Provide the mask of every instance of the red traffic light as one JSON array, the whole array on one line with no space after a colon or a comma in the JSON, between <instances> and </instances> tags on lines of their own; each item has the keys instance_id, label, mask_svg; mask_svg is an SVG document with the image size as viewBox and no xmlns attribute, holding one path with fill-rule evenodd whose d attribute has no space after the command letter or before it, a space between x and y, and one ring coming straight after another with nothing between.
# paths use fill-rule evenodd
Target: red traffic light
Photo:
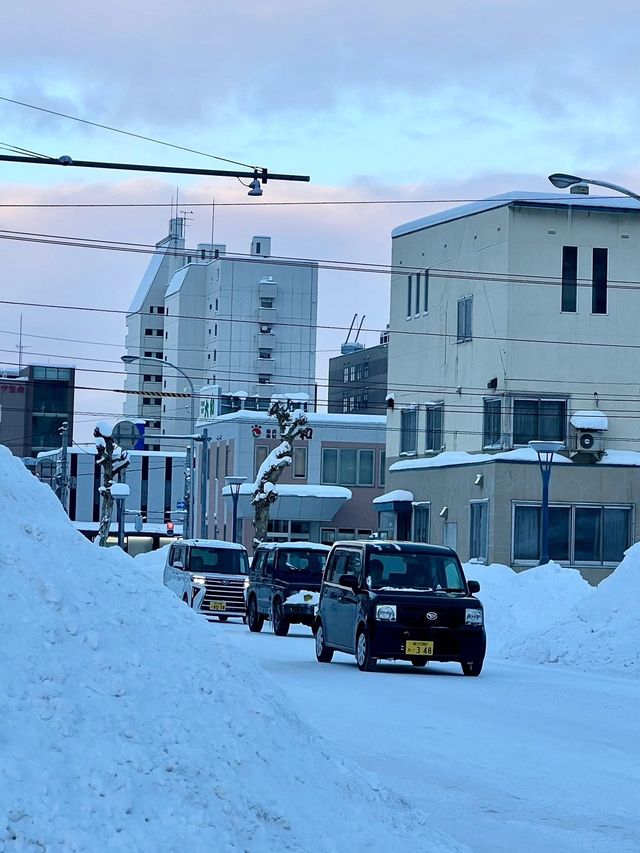
<instances>
[{"instance_id":1,"label":"red traffic light","mask_svg":"<svg viewBox=\"0 0 640 853\"><path fill-rule=\"evenodd\" d=\"M174 522L170 521L168 521L166 525L167 531L167 535L174 535Z\"/></svg>"}]
</instances>

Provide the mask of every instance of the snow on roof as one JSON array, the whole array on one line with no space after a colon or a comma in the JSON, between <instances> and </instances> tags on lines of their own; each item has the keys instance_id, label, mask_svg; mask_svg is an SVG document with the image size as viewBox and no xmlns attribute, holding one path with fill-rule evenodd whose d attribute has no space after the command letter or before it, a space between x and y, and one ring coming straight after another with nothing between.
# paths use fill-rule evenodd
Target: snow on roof
<instances>
[{"instance_id":1,"label":"snow on roof","mask_svg":"<svg viewBox=\"0 0 640 853\"><path fill-rule=\"evenodd\" d=\"M156 277L165 254L166 250L154 253L150 260L144 275L137 289L127 313L131 314L139 312L142 308L146 297Z\"/></svg>"},{"instance_id":2,"label":"snow on roof","mask_svg":"<svg viewBox=\"0 0 640 853\"><path fill-rule=\"evenodd\" d=\"M242 550L246 550L243 545L224 540L208 539L197 539L186 539L180 540L180 544L184 544L192 546L223 549Z\"/></svg>"},{"instance_id":3,"label":"snow on roof","mask_svg":"<svg viewBox=\"0 0 640 853\"><path fill-rule=\"evenodd\" d=\"M330 546L318 543L307 541L298 541L294 542L261 542L259 546L262 549L270 549L285 548L288 550L309 550L309 549L327 552L331 550Z\"/></svg>"},{"instance_id":4,"label":"snow on roof","mask_svg":"<svg viewBox=\"0 0 640 853\"><path fill-rule=\"evenodd\" d=\"M323 425L338 426L347 424L351 426L358 425L364 428L369 427L384 427L386 423L386 415L361 415L337 413L325 413L307 412L308 426L314 427ZM267 412L243 409L232 412L208 420L200 418L200 423L215 422L222 422L238 420L254 423L268 422L274 424L278 424L274 416L269 416Z\"/></svg>"},{"instance_id":5,"label":"snow on roof","mask_svg":"<svg viewBox=\"0 0 640 853\"><path fill-rule=\"evenodd\" d=\"M189 265L188 265L178 270L172 277L165 291L165 298L166 298L179 292L190 269Z\"/></svg>"},{"instance_id":6,"label":"snow on roof","mask_svg":"<svg viewBox=\"0 0 640 853\"><path fill-rule=\"evenodd\" d=\"M570 421L573 426L578 429L603 430L608 430L608 418L606 414L599 410L588 411L577 411L571 416Z\"/></svg>"},{"instance_id":7,"label":"snow on roof","mask_svg":"<svg viewBox=\"0 0 640 853\"><path fill-rule=\"evenodd\" d=\"M401 236L435 226L440 224L520 202L527 203L537 203L541 206L560 206L640 211L640 204L635 200L628 197L588 196L580 196L567 193L513 191L463 205L457 206L398 226L392 230L392 239Z\"/></svg>"},{"instance_id":8,"label":"snow on roof","mask_svg":"<svg viewBox=\"0 0 640 853\"><path fill-rule=\"evenodd\" d=\"M279 496L330 498L334 498L350 500L352 496L351 490L345 487L331 485L309 484L277 484L276 489ZM240 486L239 494L244 495L252 495L255 489L255 483L245 483ZM225 485L222 490L223 496L231 496L230 486Z\"/></svg>"},{"instance_id":9,"label":"snow on roof","mask_svg":"<svg viewBox=\"0 0 640 853\"><path fill-rule=\"evenodd\" d=\"M396 489L375 498L371 503L376 504L394 502L412 502L414 499L414 495L411 491L399 489Z\"/></svg>"},{"instance_id":10,"label":"snow on roof","mask_svg":"<svg viewBox=\"0 0 640 853\"><path fill-rule=\"evenodd\" d=\"M481 453L474 454L462 451L454 452L443 452L433 457L415 458L399 460L389 467L389 471L396 471L481 464L494 461L521 462L538 462L537 454L530 448L522 448L493 454ZM596 464L601 465L640 466L640 451L608 450ZM555 452L553 459L554 464L574 464L572 460Z\"/></svg>"}]
</instances>

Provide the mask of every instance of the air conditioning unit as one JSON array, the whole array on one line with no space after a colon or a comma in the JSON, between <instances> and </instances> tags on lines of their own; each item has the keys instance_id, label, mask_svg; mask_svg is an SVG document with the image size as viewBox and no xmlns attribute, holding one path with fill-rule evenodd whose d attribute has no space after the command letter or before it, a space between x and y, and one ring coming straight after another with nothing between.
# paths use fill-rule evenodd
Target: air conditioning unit
<instances>
[{"instance_id":1,"label":"air conditioning unit","mask_svg":"<svg viewBox=\"0 0 640 853\"><path fill-rule=\"evenodd\" d=\"M605 449L604 442L604 431L598 430L576 428L572 437L571 444L571 455L581 454L602 455Z\"/></svg>"}]
</instances>

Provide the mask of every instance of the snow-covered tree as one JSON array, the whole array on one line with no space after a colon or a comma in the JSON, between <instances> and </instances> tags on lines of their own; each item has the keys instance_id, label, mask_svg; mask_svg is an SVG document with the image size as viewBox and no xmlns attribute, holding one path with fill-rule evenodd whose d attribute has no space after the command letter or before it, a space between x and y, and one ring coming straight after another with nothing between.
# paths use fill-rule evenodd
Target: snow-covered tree
<instances>
[{"instance_id":1,"label":"snow-covered tree","mask_svg":"<svg viewBox=\"0 0 640 853\"><path fill-rule=\"evenodd\" d=\"M272 400L268 414L278 420L281 443L268 454L258 471L251 500L254 511L254 546L266 538L270 508L278 497L276 486L283 470L292 464L292 445L295 439L307 431L307 413L299 408L294 408L291 402L276 398Z\"/></svg>"},{"instance_id":2,"label":"snow-covered tree","mask_svg":"<svg viewBox=\"0 0 640 853\"><path fill-rule=\"evenodd\" d=\"M103 483L99 489L101 496L101 502L99 530L97 539L100 546L105 546L109 533L113 510L113 496L111 490L115 476L119 482L121 473L130 463L127 451L122 449L115 441L113 437L113 426L105 421L99 421L94 430L95 443L97 451L96 464L102 467Z\"/></svg>"}]
</instances>

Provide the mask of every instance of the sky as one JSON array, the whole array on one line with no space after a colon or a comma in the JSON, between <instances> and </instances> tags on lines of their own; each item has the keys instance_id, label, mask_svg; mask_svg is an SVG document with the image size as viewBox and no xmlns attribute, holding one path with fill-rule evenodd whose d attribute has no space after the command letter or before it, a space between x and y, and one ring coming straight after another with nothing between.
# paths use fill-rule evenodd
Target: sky
<instances>
[{"instance_id":1,"label":"sky","mask_svg":"<svg viewBox=\"0 0 640 853\"><path fill-rule=\"evenodd\" d=\"M332 0L247 0L243 4L186 0L180 4L124 3L91 8L72 0L60 12L39 0L5 9L0 37L0 145L54 157L208 168L237 168L205 154L311 178L309 183L268 182L262 198L250 198L238 179L171 176L0 162L0 355L0 363L17 366L20 318L23 326L22 362L77 365L76 439L87 440L97 415L119 415L123 401L120 389L126 311L148 262L148 254L34 242L23 233L152 245L166 236L172 201L187 213L187 245L210 241L214 198L214 239L232 252L248 252L252 235L271 235L274 255L388 265L393 227L463 201L515 190L553 191L546 175L561 170L640 189L638 146L640 68L635 60L640 8L634 0L621 0L613 7L593 1L470 0L337 3ZM389 278L381 273L321 270L319 278L318 383L326 400L327 358L337 354L355 313L364 318L360 340L374 346L388 320ZM197 154L52 114L60 113L203 153Z\"/></svg>"}]
</instances>

